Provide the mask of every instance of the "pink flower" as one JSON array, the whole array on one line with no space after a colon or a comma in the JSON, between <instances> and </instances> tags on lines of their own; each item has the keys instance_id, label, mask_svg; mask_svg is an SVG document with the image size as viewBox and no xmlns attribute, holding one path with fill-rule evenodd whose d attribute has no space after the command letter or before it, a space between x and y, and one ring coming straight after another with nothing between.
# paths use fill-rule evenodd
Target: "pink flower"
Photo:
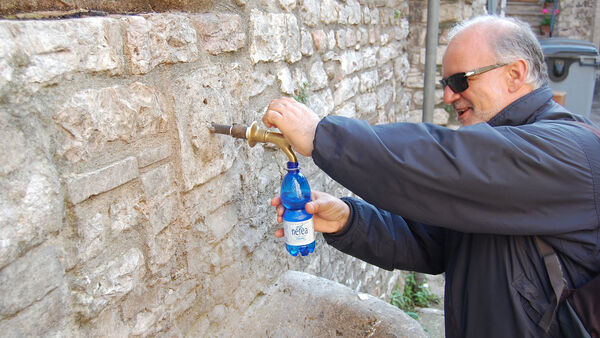
<instances>
[{"instance_id":1,"label":"pink flower","mask_svg":"<svg viewBox=\"0 0 600 338\"><path fill-rule=\"evenodd\" d=\"M558 15L559 11L560 10L556 9L555 8L554 13L555 16Z\"/></svg>"},{"instance_id":2,"label":"pink flower","mask_svg":"<svg viewBox=\"0 0 600 338\"><path fill-rule=\"evenodd\" d=\"M547 8L543 8L542 11L543 14L548 14L548 9Z\"/></svg>"}]
</instances>

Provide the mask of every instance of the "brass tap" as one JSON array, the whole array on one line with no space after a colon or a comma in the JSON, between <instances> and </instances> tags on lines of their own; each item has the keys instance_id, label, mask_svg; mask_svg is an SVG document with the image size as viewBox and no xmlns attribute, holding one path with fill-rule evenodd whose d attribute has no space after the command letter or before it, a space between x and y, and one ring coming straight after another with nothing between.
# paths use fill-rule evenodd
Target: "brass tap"
<instances>
[{"instance_id":1,"label":"brass tap","mask_svg":"<svg viewBox=\"0 0 600 338\"><path fill-rule=\"evenodd\" d=\"M258 143L272 143L278 146L288 157L290 162L297 162L297 158L290 145L285 139L281 133L277 132L273 132L259 127L257 122L255 121L248 127L239 124L227 125L222 125L214 123L211 123L210 131L214 133L229 135L236 138L247 139L250 147L254 147Z\"/></svg>"}]
</instances>

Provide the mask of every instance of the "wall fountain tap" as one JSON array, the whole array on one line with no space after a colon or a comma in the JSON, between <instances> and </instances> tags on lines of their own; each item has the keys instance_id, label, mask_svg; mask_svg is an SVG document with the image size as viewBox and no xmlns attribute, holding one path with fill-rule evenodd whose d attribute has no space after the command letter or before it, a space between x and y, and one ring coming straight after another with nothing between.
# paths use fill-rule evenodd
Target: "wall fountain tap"
<instances>
[{"instance_id":1,"label":"wall fountain tap","mask_svg":"<svg viewBox=\"0 0 600 338\"><path fill-rule=\"evenodd\" d=\"M266 129L259 127L257 122L255 121L248 127L240 124L224 125L213 123L212 122L209 128L212 133L215 133L229 135L235 138L246 139L248 140L248 144L252 147L258 143L272 143L278 146L288 157L290 162L297 162L297 158L290 145L285 139L281 133L269 131Z\"/></svg>"}]
</instances>

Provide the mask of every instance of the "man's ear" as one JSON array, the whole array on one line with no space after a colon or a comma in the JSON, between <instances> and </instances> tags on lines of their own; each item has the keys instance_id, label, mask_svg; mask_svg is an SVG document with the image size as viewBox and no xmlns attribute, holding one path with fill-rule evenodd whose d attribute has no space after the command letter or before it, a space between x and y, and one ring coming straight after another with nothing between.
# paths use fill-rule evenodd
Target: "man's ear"
<instances>
[{"instance_id":1,"label":"man's ear","mask_svg":"<svg viewBox=\"0 0 600 338\"><path fill-rule=\"evenodd\" d=\"M506 65L507 73L507 83L509 92L513 93L519 91L526 83L526 79L528 67L526 62L522 59L513 62Z\"/></svg>"}]
</instances>

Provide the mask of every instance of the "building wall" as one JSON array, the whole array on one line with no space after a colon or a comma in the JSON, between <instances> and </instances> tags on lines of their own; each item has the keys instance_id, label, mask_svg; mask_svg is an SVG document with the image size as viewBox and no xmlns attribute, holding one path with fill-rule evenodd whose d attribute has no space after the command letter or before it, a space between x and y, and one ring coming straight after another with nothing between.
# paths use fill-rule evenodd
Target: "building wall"
<instances>
[{"instance_id":1,"label":"building wall","mask_svg":"<svg viewBox=\"0 0 600 338\"><path fill-rule=\"evenodd\" d=\"M335 251L318 234L316 253L304 258L290 257L272 233L278 226L269 200L278 193L287 157L274 147L259 145L251 148L243 141L209 133L210 122L225 124L258 122L271 99L284 95L301 95L319 115L341 115L365 119L372 123L419 120L419 94L424 58L424 12L418 1L346 0L137 1L124 4L108 1L2 1L0 13L11 20L0 20L0 185L0 332L7 336L34 336L229 335L252 303L286 270L299 270L338 281L354 289L386 299L397 284L402 284L401 273L385 271ZM298 158L312 188L342 196L348 193L316 168L308 158ZM460 1L443 5L444 24L481 12L482 1ZM444 112L437 122L448 123Z\"/></svg>"}]
</instances>

